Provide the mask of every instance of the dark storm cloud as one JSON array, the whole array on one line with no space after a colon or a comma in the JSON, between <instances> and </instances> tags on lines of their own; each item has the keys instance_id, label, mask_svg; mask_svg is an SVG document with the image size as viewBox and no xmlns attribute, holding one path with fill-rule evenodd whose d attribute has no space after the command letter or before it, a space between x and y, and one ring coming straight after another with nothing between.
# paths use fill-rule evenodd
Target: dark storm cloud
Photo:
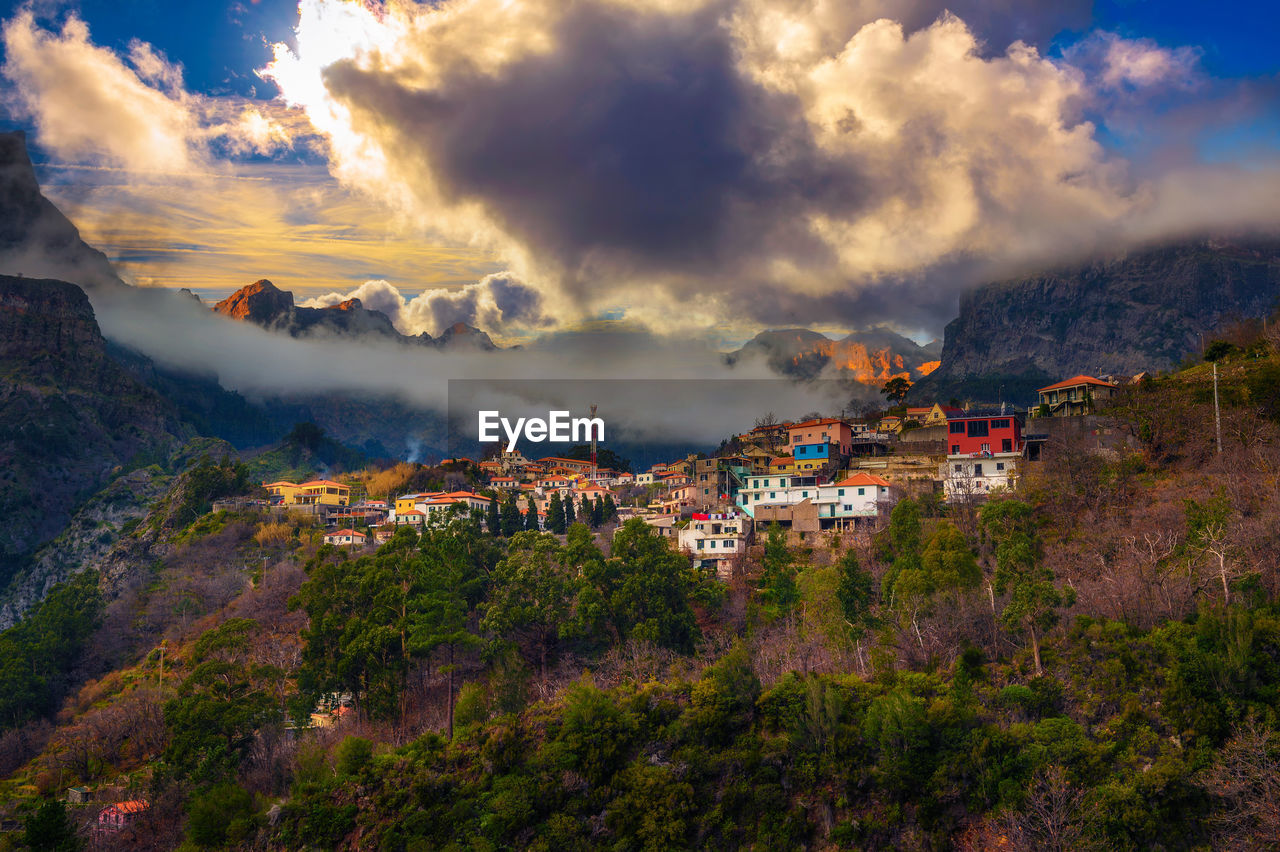
<instances>
[{"instance_id":1,"label":"dark storm cloud","mask_svg":"<svg viewBox=\"0 0 1280 852\"><path fill-rule=\"evenodd\" d=\"M324 78L336 99L390 131L391 145L435 175L442 193L455 203L480 201L503 232L556 258L571 276L588 275L603 262L631 272L706 274L778 250L823 252L822 246L787 221L816 203L847 213L859 205L861 182L851 165L825 161L798 119L799 104L789 97L765 92L738 73L728 33L717 24L719 9L703 9L686 15L656 16L631 9L583 6L577 14L561 18L553 34L558 49L518 60L496 76L459 70L429 92L416 91L408 82L346 62L331 67Z\"/></svg>"}]
</instances>

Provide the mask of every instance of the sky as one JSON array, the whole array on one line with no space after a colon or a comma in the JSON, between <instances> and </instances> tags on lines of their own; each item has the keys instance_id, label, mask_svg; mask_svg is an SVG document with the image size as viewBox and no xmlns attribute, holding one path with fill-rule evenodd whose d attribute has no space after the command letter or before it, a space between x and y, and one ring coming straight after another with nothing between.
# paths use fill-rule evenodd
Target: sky
<instances>
[{"instance_id":1,"label":"sky","mask_svg":"<svg viewBox=\"0 0 1280 852\"><path fill-rule=\"evenodd\" d=\"M1280 9L1258 2L847 0L453 0L367 4L329 0L199 3L44 1L2 5L0 124L25 130L46 192L134 284L191 289L213 300L264 276L317 306L357 295L411 334L466 320L509 342L602 320L731 345L764 328L806 326L837 333L886 324L922 341L940 334L966 288L1165 239L1275 228L1280 219Z\"/></svg>"}]
</instances>

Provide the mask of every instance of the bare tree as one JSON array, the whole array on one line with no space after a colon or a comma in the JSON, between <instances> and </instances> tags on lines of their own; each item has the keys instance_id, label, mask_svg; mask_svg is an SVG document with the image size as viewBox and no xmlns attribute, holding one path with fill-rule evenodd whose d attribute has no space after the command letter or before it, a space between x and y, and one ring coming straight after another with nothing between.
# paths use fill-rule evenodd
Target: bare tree
<instances>
[{"instance_id":1,"label":"bare tree","mask_svg":"<svg viewBox=\"0 0 1280 852\"><path fill-rule=\"evenodd\" d=\"M1006 848L1022 852L1082 852L1102 847L1090 836L1096 826L1096 811L1088 806L1085 800L1085 791L1071 783L1062 767L1054 765L1038 771L1033 778L1022 808L1004 815L997 822L1008 841Z\"/></svg>"},{"instance_id":2,"label":"bare tree","mask_svg":"<svg viewBox=\"0 0 1280 852\"><path fill-rule=\"evenodd\" d=\"M1253 719L1242 724L1222 750L1218 760L1204 776L1204 788L1221 803L1212 818L1216 829L1215 848L1238 850L1280 849L1280 736Z\"/></svg>"}]
</instances>

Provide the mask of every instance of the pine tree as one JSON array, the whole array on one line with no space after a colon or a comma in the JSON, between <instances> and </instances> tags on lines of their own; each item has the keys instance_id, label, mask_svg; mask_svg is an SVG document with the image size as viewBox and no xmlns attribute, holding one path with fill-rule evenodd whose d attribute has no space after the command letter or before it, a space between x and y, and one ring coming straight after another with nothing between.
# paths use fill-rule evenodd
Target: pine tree
<instances>
[{"instance_id":1,"label":"pine tree","mask_svg":"<svg viewBox=\"0 0 1280 852\"><path fill-rule=\"evenodd\" d=\"M565 527L566 529L576 522L576 515L573 496L571 492L570 494L566 495L564 511L565 515Z\"/></svg>"},{"instance_id":2,"label":"pine tree","mask_svg":"<svg viewBox=\"0 0 1280 852\"><path fill-rule=\"evenodd\" d=\"M604 513L603 522L608 522L617 519L617 506L611 494L604 497Z\"/></svg>"},{"instance_id":3,"label":"pine tree","mask_svg":"<svg viewBox=\"0 0 1280 852\"><path fill-rule=\"evenodd\" d=\"M566 531L565 512L565 508L558 491L552 494L548 507L546 524L548 531L557 534L562 534Z\"/></svg>"},{"instance_id":4,"label":"pine tree","mask_svg":"<svg viewBox=\"0 0 1280 852\"><path fill-rule=\"evenodd\" d=\"M604 513L604 507L602 499L598 494L592 503L590 513L591 519L590 524L593 528L597 528L603 523Z\"/></svg>"},{"instance_id":5,"label":"pine tree","mask_svg":"<svg viewBox=\"0 0 1280 852\"><path fill-rule=\"evenodd\" d=\"M489 532L496 536L501 534L501 520L500 513L499 500L496 496L489 500L486 523Z\"/></svg>"},{"instance_id":6,"label":"pine tree","mask_svg":"<svg viewBox=\"0 0 1280 852\"><path fill-rule=\"evenodd\" d=\"M502 507L501 514L501 529L504 536L509 537L523 530L523 521L517 505L515 494L511 493L507 498Z\"/></svg>"},{"instance_id":7,"label":"pine tree","mask_svg":"<svg viewBox=\"0 0 1280 852\"><path fill-rule=\"evenodd\" d=\"M527 502L524 529L530 531L539 531L537 507L532 494L527 494Z\"/></svg>"}]
</instances>

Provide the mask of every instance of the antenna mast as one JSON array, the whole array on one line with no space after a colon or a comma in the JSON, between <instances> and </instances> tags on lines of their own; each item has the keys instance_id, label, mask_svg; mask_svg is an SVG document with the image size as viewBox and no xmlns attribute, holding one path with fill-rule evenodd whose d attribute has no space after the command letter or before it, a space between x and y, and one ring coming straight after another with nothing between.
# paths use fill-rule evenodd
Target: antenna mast
<instances>
[{"instance_id":1,"label":"antenna mast","mask_svg":"<svg viewBox=\"0 0 1280 852\"><path fill-rule=\"evenodd\" d=\"M591 470L593 483L597 474L597 452L596 431L593 427L590 431L591 437ZM597 405L593 403L590 407L590 414L592 419L594 419L597 411Z\"/></svg>"}]
</instances>

